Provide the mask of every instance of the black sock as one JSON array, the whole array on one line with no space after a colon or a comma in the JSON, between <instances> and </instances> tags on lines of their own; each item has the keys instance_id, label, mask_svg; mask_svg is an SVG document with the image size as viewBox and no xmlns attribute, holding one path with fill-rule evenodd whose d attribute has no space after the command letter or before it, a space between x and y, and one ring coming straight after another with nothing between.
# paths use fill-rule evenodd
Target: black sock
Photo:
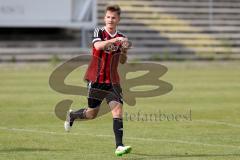
<instances>
[{"instance_id":1,"label":"black sock","mask_svg":"<svg viewBox=\"0 0 240 160\"><path fill-rule=\"evenodd\" d=\"M117 148L119 146L123 146L122 140L123 134L123 123L122 118L113 118L113 130L115 135L116 147Z\"/></svg>"},{"instance_id":2,"label":"black sock","mask_svg":"<svg viewBox=\"0 0 240 160\"><path fill-rule=\"evenodd\" d=\"M86 119L86 108L82 108L84 109L80 109L76 111L73 112L72 111L70 115L71 119L75 120L76 119Z\"/></svg>"}]
</instances>

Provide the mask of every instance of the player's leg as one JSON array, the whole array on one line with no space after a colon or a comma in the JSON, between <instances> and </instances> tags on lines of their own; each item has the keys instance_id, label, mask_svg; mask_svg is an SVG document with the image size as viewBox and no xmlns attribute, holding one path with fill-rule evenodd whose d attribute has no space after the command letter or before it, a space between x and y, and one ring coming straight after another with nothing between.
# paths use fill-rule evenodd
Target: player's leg
<instances>
[{"instance_id":1,"label":"player's leg","mask_svg":"<svg viewBox=\"0 0 240 160\"><path fill-rule=\"evenodd\" d=\"M73 125L74 121L79 120L85 120L92 119L96 118L99 111L100 106L101 102L95 103L96 105L92 106L94 105L87 107L89 108L82 108L76 111L72 111L71 109L69 110L66 116L66 120L64 124L65 131L70 131L70 130ZM88 99L88 101L92 101L92 99Z\"/></svg>"},{"instance_id":2,"label":"player's leg","mask_svg":"<svg viewBox=\"0 0 240 160\"><path fill-rule=\"evenodd\" d=\"M122 104L116 101L111 101L110 103L109 101L109 106L111 109L112 114L113 118L113 130L115 135L116 149L119 146L123 146L122 137L123 139L123 125L122 114L123 110L122 108Z\"/></svg>"},{"instance_id":3,"label":"player's leg","mask_svg":"<svg viewBox=\"0 0 240 160\"><path fill-rule=\"evenodd\" d=\"M131 146L124 146L123 141L123 107L122 94L122 90L119 84L118 86L114 86L113 91L113 92L106 97L108 104L111 109L112 114L113 118L113 130L115 135L116 149L115 153L117 156L121 156L124 154L130 153L131 149Z\"/></svg>"},{"instance_id":4,"label":"player's leg","mask_svg":"<svg viewBox=\"0 0 240 160\"><path fill-rule=\"evenodd\" d=\"M74 120L78 119L81 120L88 119L92 119L96 118L97 114L98 114L100 105L96 106L97 107L93 106L95 107L91 106L90 106L87 108L83 108L76 111L74 111L70 112L70 117Z\"/></svg>"},{"instance_id":5,"label":"player's leg","mask_svg":"<svg viewBox=\"0 0 240 160\"><path fill-rule=\"evenodd\" d=\"M118 156L122 156L124 154L130 153L132 148L130 147L132 146L124 146L123 141L123 121L122 117L123 113L123 107L122 103L120 103L116 101L112 101L108 103L112 111L113 121L113 129L115 136L116 147L115 154Z\"/></svg>"},{"instance_id":6,"label":"player's leg","mask_svg":"<svg viewBox=\"0 0 240 160\"><path fill-rule=\"evenodd\" d=\"M75 120L83 120L92 119L96 118L99 111L99 108L101 104L104 97L103 93L101 92L101 88L102 86L95 83L91 83L93 84L88 85L88 90L89 94L88 97L88 107L86 108L82 108L76 111L69 110L68 114L67 112L66 120L64 124L65 130L69 132ZM99 90L96 90L97 89Z\"/></svg>"}]
</instances>

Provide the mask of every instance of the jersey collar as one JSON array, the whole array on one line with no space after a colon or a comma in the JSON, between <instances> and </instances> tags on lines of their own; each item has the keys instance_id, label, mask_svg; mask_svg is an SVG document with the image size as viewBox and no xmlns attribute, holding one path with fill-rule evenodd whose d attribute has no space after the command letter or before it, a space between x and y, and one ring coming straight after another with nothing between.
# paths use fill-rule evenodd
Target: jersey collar
<instances>
[{"instance_id":1,"label":"jersey collar","mask_svg":"<svg viewBox=\"0 0 240 160\"><path fill-rule=\"evenodd\" d=\"M104 28L106 31L111 37L112 38L116 36L118 31L116 27L116 30L114 34L109 33L106 28L105 26Z\"/></svg>"}]
</instances>

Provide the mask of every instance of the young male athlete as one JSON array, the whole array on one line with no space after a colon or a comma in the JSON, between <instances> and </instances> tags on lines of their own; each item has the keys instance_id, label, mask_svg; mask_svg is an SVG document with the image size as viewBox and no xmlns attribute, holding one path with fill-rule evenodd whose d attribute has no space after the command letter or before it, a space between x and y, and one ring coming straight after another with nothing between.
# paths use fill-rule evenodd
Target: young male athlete
<instances>
[{"instance_id":1,"label":"young male athlete","mask_svg":"<svg viewBox=\"0 0 240 160\"><path fill-rule=\"evenodd\" d=\"M106 25L102 28L95 28L92 44L93 44L92 58L89 65L86 73L85 78L88 82L88 107L75 111L69 110L64 125L66 131L70 130L72 126L74 121L78 119L94 119L97 115L101 104L104 98L105 98L111 110L113 118L113 129L115 136L116 147L115 154L118 156L129 153L131 150L131 146L124 146L122 141L123 133L123 121L122 119L123 111L122 90L120 84L119 76L117 70L119 62L123 64L127 61L127 48L123 48L123 44L129 40L125 36L117 30L117 26L120 20L121 8L117 5L111 5L106 7L104 21ZM106 49L113 44L114 44L116 50Z\"/></svg>"}]
</instances>

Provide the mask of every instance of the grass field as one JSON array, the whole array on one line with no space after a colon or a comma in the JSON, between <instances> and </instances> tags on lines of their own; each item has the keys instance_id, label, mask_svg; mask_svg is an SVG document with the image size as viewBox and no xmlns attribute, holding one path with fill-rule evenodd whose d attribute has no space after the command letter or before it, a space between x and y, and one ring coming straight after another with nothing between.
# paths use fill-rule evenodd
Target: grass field
<instances>
[{"instance_id":1,"label":"grass field","mask_svg":"<svg viewBox=\"0 0 240 160\"><path fill-rule=\"evenodd\" d=\"M112 119L110 113L94 120L75 123L73 130L69 133L65 133L63 129L63 121L59 120L55 115L54 110L56 103L66 98L74 99L74 104L75 108L86 105L86 97L81 97L61 94L54 91L49 87L48 78L55 67L48 64L0 64L0 160L73 160L115 160L113 159L134 160L167 159L174 160L184 159L191 160L235 160L240 159L240 69L240 62L222 62L162 62L169 70L161 79L171 83L174 88L171 92L162 96L143 99L137 99L137 105L133 107L125 105L125 115L135 115L139 112L146 114L161 112L170 115L184 114L188 115L191 109L191 119L152 121L148 121L124 118L124 141L126 145L131 145L133 149L132 153L119 158L114 156L114 139L112 129ZM74 72L71 79L69 81L76 85L81 83L81 72Z\"/></svg>"}]
</instances>

